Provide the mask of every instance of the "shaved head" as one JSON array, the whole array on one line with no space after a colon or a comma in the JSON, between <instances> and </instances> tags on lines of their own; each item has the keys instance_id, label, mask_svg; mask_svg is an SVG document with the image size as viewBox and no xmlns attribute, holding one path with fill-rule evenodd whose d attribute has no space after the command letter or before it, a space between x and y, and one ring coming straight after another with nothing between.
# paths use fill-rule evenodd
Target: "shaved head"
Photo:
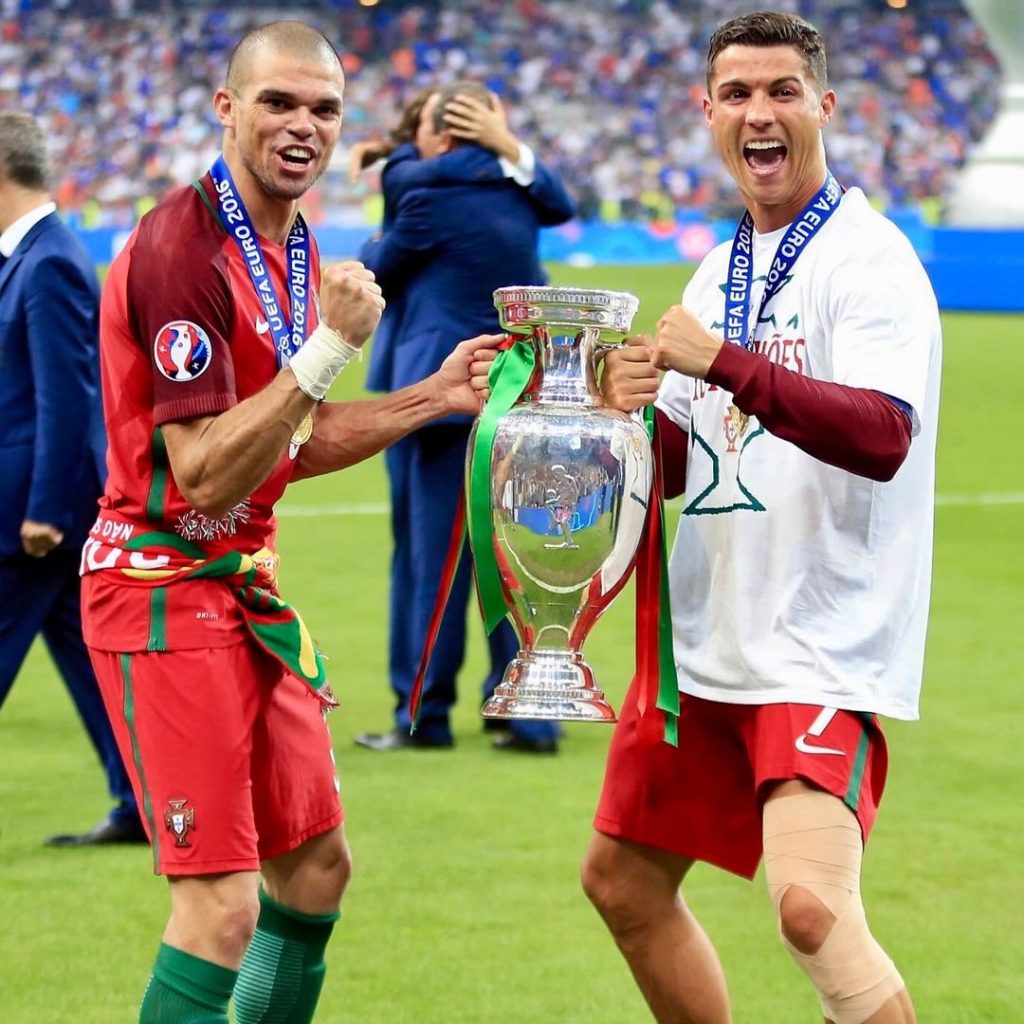
<instances>
[{"instance_id":1,"label":"shaved head","mask_svg":"<svg viewBox=\"0 0 1024 1024\"><path fill-rule=\"evenodd\" d=\"M227 88L234 92L240 92L251 75L256 57L261 50L268 49L304 60L318 60L336 65L341 72L341 61L336 49L327 37L317 30L300 21L282 20L252 29L238 43L233 51L228 65Z\"/></svg>"}]
</instances>

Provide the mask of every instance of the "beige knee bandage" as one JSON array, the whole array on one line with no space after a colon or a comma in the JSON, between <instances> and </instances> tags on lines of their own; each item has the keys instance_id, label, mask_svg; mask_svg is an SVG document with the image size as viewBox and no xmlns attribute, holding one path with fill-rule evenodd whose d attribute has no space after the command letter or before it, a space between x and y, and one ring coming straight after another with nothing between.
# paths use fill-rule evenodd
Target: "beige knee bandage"
<instances>
[{"instance_id":1,"label":"beige knee bandage","mask_svg":"<svg viewBox=\"0 0 1024 1024\"><path fill-rule=\"evenodd\" d=\"M779 920L783 944L815 985L826 1017L837 1024L862 1024L905 985L896 968L869 932L860 895L862 837L855 815L837 798L822 791L809 791L768 801L763 811L764 859L770 898ZM781 903L787 891L794 885L814 895L836 918L823 943L814 954L803 954L787 940L781 929Z\"/></svg>"}]
</instances>

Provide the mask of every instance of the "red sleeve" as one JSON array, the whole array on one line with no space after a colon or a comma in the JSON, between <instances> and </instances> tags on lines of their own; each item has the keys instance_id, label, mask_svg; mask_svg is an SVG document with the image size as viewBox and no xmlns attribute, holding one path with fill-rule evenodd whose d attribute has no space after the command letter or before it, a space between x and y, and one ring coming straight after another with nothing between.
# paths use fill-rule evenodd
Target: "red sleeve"
<instances>
[{"instance_id":1,"label":"red sleeve","mask_svg":"<svg viewBox=\"0 0 1024 1024\"><path fill-rule=\"evenodd\" d=\"M132 251L127 280L127 302L132 331L149 358L153 382L154 424L219 413L236 404L235 374L229 342L233 320L233 311L226 259L221 246L225 237L200 199L191 188L164 207L156 210L140 224L138 237Z\"/></svg>"},{"instance_id":2,"label":"red sleeve","mask_svg":"<svg viewBox=\"0 0 1024 1024\"><path fill-rule=\"evenodd\" d=\"M738 345L725 343L706 376L707 381L732 392L736 406L744 413L757 417L766 429L824 463L878 481L891 480L901 465L910 447L911 425L909 418L893 401L880 392L822 381L792 371Z\"/></svg>"},{"instance_id":3,"label":"red sleeve","mask_svg":"<svg viewBox=\"0 0 1024 1024\"><path fill-rule=\"evenodd\" d=\"M656 409L655 414L665 487L665 498L672 498L681 495L685 489L688 442L688 434L665 413L660 409Z\"/></svg>"}]
</instances>

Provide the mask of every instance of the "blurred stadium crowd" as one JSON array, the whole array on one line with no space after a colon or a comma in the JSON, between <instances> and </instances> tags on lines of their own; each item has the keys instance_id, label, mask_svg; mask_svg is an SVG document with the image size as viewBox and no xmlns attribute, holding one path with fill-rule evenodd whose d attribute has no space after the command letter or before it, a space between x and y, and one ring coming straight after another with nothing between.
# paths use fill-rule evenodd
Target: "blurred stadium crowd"
<instances>
[{"instance_id":1,"label":"blurred stadium crowd","mask_svg":"<svg viewBox=\"0 0 1024 1024\"><path fill-rule=\"evenodd\" d=\"M134 0L0 0L0 107L33 111L49 130L59 175L57 202L86 226L128 226L168 189L203 174L218 151L220 132L209 102L234 40L250 25L280 17L300 17L322 29L342 50L348 78L343 146L309 203L313 223L374 223L378 212L377 179L371 172L355 186L348 181L344 145L369 136L381 137L395 123L404 101L424 84L468 77L483 80L506 101L512 128L562 173L585 219L669 221L697 213L711 217L734 215L735 189L713 154L700 111L707 42L717 23L756 6L748 0L483 0L479 2L358 5L352 0L323 4L225 5ZM883 208L920 205L927 219L936 219L966 154L995 114L1000 71L981 30L955 0L925 0L898 12L878 4L845 0L766 0L764 6L801 13L822 29L829 45L831 79L841 102L827 134L830 164L841 183L861 186Z\"/></svg>"}]
</instances>

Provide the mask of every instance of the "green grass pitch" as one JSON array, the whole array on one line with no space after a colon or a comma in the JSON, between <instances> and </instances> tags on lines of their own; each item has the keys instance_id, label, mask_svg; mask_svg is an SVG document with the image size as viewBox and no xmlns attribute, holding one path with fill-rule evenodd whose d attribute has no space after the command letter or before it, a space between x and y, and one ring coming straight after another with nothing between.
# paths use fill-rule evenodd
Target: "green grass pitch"
<instances>
[{"instance_id":1,"label":"green grass pitch","mask_svg":"<svg viewBox=\"0 0 1024 1024\"><path fill-rule=\"evenodd\" d=\"M389 545L384 468L379 458L340 475L295 485L281 511L282 592L298 605L327 653L342 707L331 719L356 867L339 927L329 949L329 974L317 1019L324 1024L637 1024L650 1019L624 965L578 887L577 866L587 840L610 730L599 726L569 726L558 758L532 758L492 752L478 720L478 683L483 674L482 629L474 619L456 716L457 749L376 754L353 747L355 732L389 726L391 702L385 676L385 618ZM900 965L926 1024L1007 1024L1024 1019L1024 979L1016 922L1024 902L1020 857L1024 704L1021 596L1024 591L1024 465L1015 440L1024 352L1024 318L946 314L934 587L922 722L888 725L893 757L890 786L865 863L865 893L874 930ZM109 1024L134 1020L167 912L166 886L154 878L145 849L50 850L40 844L48 833L91 826L109 807L97 766L47 654L36 645L0 717L0 1021L9 1024ZM821 1020L808 985L778 944L761 879L752 885L700 866L688 886L689 898L721 951L739 1024L794 1024ZM643 298L637 327L647 330L680 293L685 272L675 267L557 268L555 282L632 290ZM620 700L632 663L632 591L628 589L595 627L584 650L613 701ZM365 367L357 365L339 383L340 396L358 394Z\"/></svg>"}]
</instances>

